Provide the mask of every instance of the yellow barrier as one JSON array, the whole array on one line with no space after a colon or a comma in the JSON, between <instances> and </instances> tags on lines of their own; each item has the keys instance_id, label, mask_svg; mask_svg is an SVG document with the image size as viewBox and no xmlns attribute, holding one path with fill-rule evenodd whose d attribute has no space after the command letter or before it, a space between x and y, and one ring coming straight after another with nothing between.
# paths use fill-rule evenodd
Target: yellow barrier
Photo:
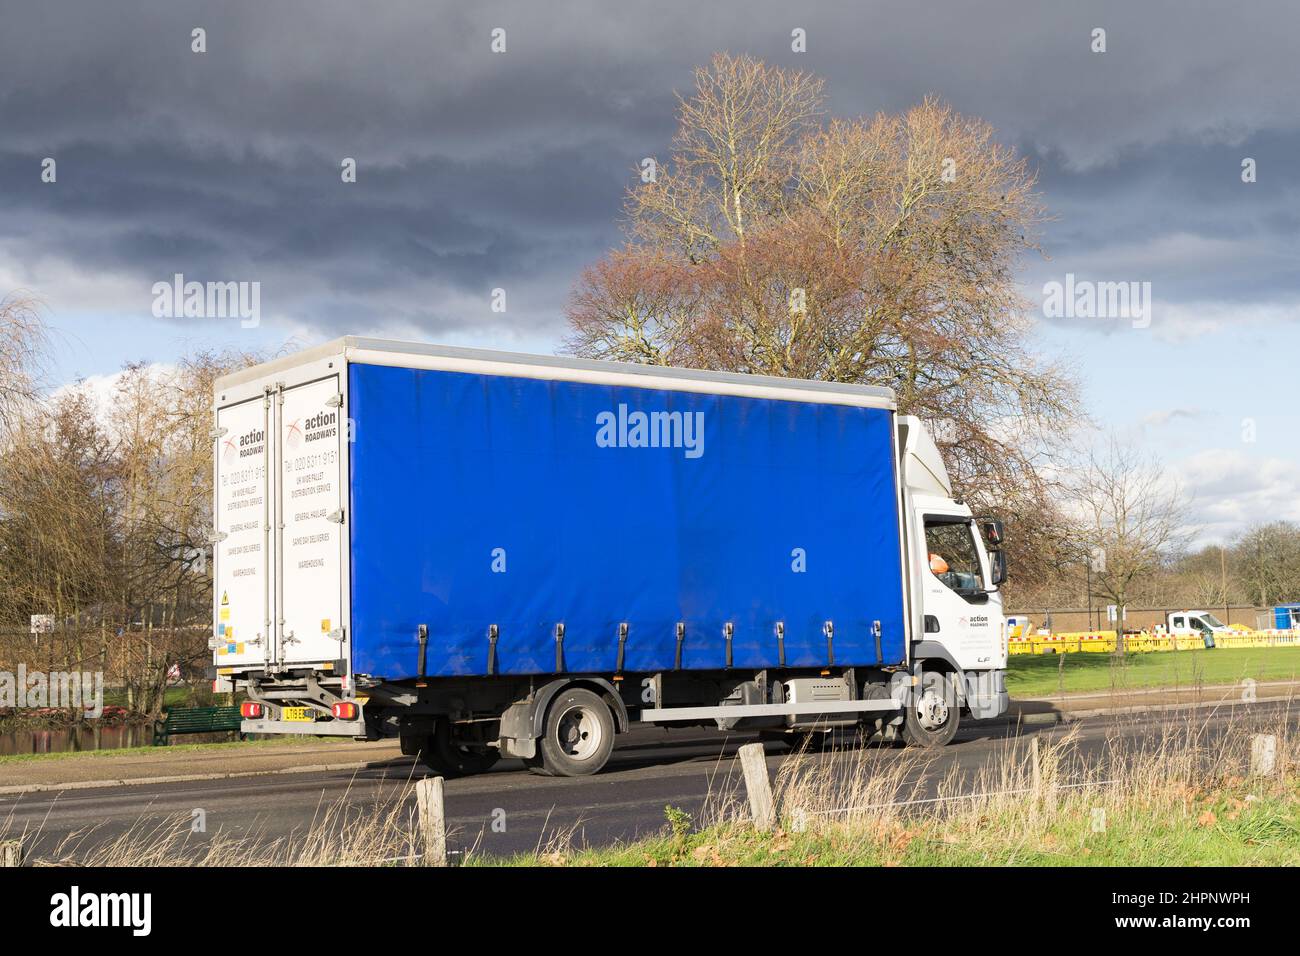
<instances>
[{"instance_id":1,"label":"yellow barrier","mask_svg":"<svg viewBox=\"0 0 1300 956\"><path fill-rule=\"evenodd\" d=\"M1110 631L1070 632L1047 635L1034 634L1008 638L1008 654L1110 653L1116 649L1116 632ZM1215 635L1215 646L1222 648L1239 648L1293 646L1300 647L1300 629L1284 630L1249 630L1234 626L1236 633ZM1171 634L1144 632L1125 635L1125 650L1131 652L1155 652L1204 649L1204 640L1199 634Z\"/></svg>"}]
</instances>

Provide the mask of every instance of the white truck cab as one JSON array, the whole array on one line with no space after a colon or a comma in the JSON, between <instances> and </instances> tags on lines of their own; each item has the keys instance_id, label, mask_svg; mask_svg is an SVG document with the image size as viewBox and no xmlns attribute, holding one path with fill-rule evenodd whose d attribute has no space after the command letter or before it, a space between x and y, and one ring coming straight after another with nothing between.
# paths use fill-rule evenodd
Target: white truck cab
<instances>
[{"instance_id":1,"label":"white truck cab","mask_svg":"<svg viewBox=\"0 0 1300 956\"><path fill-rule=\"evenodd\" d=\"M967 505L955 496L938 448L917 417L899 416L908 540L916 543L910 558L914 613L921 618L914 623L914 633L924 636L914 647L914 660L943 660L963 674L965 703L975 718L996 716L1006 711L1009 702L1005 686L1007 659L1007 631L1000 588L1007 574L1000 521L978 520Z\"/></svg>"}]
</instances>

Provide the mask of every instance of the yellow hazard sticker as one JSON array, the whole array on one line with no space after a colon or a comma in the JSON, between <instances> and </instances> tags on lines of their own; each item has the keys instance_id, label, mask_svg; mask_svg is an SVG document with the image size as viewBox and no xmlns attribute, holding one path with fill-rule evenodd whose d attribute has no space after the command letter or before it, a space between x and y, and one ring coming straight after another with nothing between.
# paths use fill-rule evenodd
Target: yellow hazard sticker
<instances>
[{"instance_id":1,"label":"yellow hazard sticker","mask_svg":"<svg viewBox=\"0 0 1300 956\"><path fill-rule=\"evenodd\" d=\"M230 607L224 607L220 609L219 616L220 621L228 621L230 618Z\"/></svg>"},{"instance_id":2,"label":"yellow hazard sticker","mask_svg":"<svg viewBox=\"0 0 1300 956\"><path fill-rule=\"evenodd\" d=\"M228 592L223 591L222 595L221 604L223 606L229 606Z\"/></svg>"},{"instance_id":3,"label":"yellow hazard sticker","mask_svg":"<svg viewBox=\"0 0 1300 956\"><path fill-rule=\"evenodd\" d=\"M331 619L322 619L320 623L320 628L322 633L328 633L331 629Z\"/></svg>"}]
</instances>

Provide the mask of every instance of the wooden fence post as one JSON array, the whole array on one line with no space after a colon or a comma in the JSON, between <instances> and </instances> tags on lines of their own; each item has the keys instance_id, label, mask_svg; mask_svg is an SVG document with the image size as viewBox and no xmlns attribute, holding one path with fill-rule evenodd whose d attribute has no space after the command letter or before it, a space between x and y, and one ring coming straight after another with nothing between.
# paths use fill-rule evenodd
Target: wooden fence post
<instances>
[{"instance_id":1,"label":"wooden fence post","mask_svg":"<svg viewBox=\"0 0 1300 956\"><path fill-rule=\"evenodd\" d=\"M1264 776L1272 776L1276 769L1277 739L1276 735L1262 734L1257 734L1252 736L1250 769L1251 775Z\"/></svg>"},{"instance_id":2,"label":"wooden fence post","mask_svg":"<svg viewBox=\"0 0 1300 956\"><path fill-rule=\"evenodd\" d=\"M446 830L444 800L444 781L442 777L436 776L418 781L416 785L416 795L419 823L423 839L424 864L428 866L443 867L447 866Z\"/></svg>"},{"instance_id":3,"label":"wooden fence post","mask_svg":"<svg viewBox=\"0 0 1300 956\"><path fill-rule=\"evenodd\" d=\"M775 810L769 777L767 771L764 748L761 743L752 743L741 746L738 754L740 759L754 825L760 831L770 831L775 825Z\"/></svg>"},{"instance_id":4,"label":"wooden fence post","mask_svg":"<svg viewBox=\"0 0 1300 956\"><path fill-rule=\"evenodd\" d=\"M1059 776L1055 762L1049 768L1048 758L1040 744L1039 736L1035 735L1030 742L1031 780L1031 818L1036 822L1041 812L1055 813L1057 806L1057 790L1059 782Z\"/></svg>"},{"instance_id":5,"label":"wooden fence post","mask_svg":"<svg viewBox=\"0 0 1300 956\"><path fill-rule=\"evenodd\" d=\"M0 840L0 868L22 867L23 863L23 843L21 839Z\"/></svg>"}]
</instances>

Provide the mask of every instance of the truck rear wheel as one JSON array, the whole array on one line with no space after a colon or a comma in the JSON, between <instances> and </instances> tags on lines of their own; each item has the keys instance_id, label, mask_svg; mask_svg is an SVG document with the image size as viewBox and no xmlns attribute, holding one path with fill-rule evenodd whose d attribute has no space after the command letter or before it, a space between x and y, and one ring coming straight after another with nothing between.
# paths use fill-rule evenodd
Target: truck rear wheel
<instances>
[{"instance_id":1,"label":"truck rear wheel","mask_svg":"<svg viewBox=\"0 0 1300 956\"><path fill-rule=\"evenodd\" d=\"M526 762L530 770L543 775L572 777L594 774L603 768L612 753L616 728L610 708L600 696L586 689L572 688L559 693L548 708L544 732L538 743L538 755Z\"/></svg>"},{"instance_id":2,"label":"truck rear wheel","mask_svg":"<svg viewBox=\"0 0 1300 956\"><path fill-rule=\"evenodd\" d=\"M434 732L426 738L420 752L420 759L434 773L445 778L450 778L473 775L490 769L499 759L499 752L490 748L473 748L461 746L452 741L448 722L441 717L437 722Z\"/></svg>"},{"instance_id":3,"label":"truck rear wheel","mask_svg":"<svg viewBox=\"0 0 1300 956\"><path fill-rule=\"evenodd\" d=\"M951 674L936 672L928 672L923 674L919 692L906 706L902 730L903 741L908 745L929 748L938 748L947 745L954 737L958 728L960 716L960 706L956 696L955 683Z\"/></svg>"}]
</instances>

